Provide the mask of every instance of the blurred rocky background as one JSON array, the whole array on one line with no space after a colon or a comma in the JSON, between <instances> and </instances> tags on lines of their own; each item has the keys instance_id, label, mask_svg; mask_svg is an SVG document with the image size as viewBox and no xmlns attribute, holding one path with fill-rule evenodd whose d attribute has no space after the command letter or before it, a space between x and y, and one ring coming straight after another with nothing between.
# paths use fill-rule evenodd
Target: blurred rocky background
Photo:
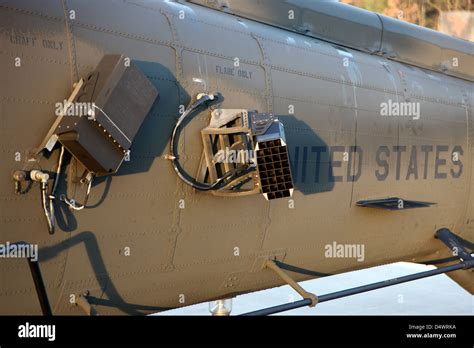
<instances>
[{"instance_id":1,"label":"blurred rocky background","mask_svg":"<svg viewBox=\"0 0 474 348\"><path fill-rule=\"evenodd\" d=\"M454 36L467 40L474 41L474 0L339 0L341 2L360 7L392 17L429 28Z\"/></svg>"}]
</instances>

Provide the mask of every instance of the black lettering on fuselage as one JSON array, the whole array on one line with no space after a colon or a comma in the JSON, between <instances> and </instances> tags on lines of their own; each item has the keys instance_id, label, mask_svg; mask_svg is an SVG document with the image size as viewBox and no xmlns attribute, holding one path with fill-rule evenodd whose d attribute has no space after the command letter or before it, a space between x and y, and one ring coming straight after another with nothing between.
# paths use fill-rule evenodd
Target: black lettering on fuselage
<instances>
[{"instance_id":1,"label":"black lettering on fuselage","mask_svg":"<svg viewBox=\"0 0 474 348\"><path fill-rule=\"evenodd\" d=\"M424 170L423 179L427 179L428 175L428 169L429 157L429 153L433 151L433 146L431 145L422 145L421 148L421 152L423 152L425 153L424 162Z\"/></svg>"},{"instance_id":2,"label":"black lettering on fuselage","mask_svg":"<svg viewBox=\"0 0 474 348\"><path fill-rule=\"evenodd\" d=\"M328 169L328 174L329 182L342 182L342 176L335 176L334 173L334 168L340 168L342 164L342 161L335 161L334 158L334 154L338 152L342 154L345 150L345 146L333 146L331 147L330 148L330 165Z\"/></svg>"},{"instance_id":3,"label":"black lettering on fuselage","mask_svg":"<svg viewBox=\"0 0 474 348\"><path fill-rule=\"evenodd\" d=\"M396 168L396 180L399 180L400 178L401 164L401 157L402 152L406 152L406 146L402 146L396 145L398 146L393 146L393 151L397 153Z\"/></svg>"},{"instance_id":4,"label":"black lettering on fuselage","mask_svg":"<svg viewBox=\"0 0 474 348\"><path fill-rule=\"evenodd\" d=\"M463 169L463 165L459 157L463 155L463 150L461 146L459 145L458 145L453 148L453 149L451 158L454 165L458 167L458 171L456 172L455 173L453 169L450 170L452 178L454 178L456 179L460 177L462 173ZM456 153L458 154L458 158L456 161L453 156L455 152Z\"/></svg>"},{"instance_id":5,"label":"black lettering on fuselage","mask_svg":"<svg viewBox=\"0 0 474 348\"><path fill-rule=\"evenodd\" d=\"M383 154L387 157L389 157L390 153L389 147L385 146L381 146L377 149L376 156L376 161L378 166L384 168L384 172L382 173L377 169L375 172L376 177L378 181L383 181L388 177L389 173L389 165L387 160L383 159L381 159L381 155Z\"/></svg>"},{"instance_id":6,"label":"black lettering on fuselage","mask_svg":"<svg viewBox=\"0 0 474 348\"><path fill-rule=\"evenodd\" d=\"M409 164L406 177L406 181L407 179L408 181L413 174L415 180L418 180L418 174L417 155L417 150L416 146L412 146Z\"/></svg>"},{"instance_id":7,"label":"black lettering on fuselage","mask_svg":"<svg viewBox=\"0 0 474 348\"><path fill-rule=\"evenodd\" d=\"M11 34L10 37L10 41L12 44L26 46L35 47L36 39L36 37L22 35L20 34Z\"/></svg>"},{"instance_id":8,"label":"black lettering on fuselage","mask_svg":"<svg viewBox=\"0 0 474 348\"><path fill-rule=\"evenodd\" d=\"M43 39L42 42L43 47L48 49L61 50L63 49L63 43L62 41L58 41L47 39Z\"/></svg>"},{"instance_id":9,"label":"black lettering on fuselage","mask_svg":"<svg viewBox=\"0 0 474 348\"><path fill-rule=\"evenodd\" d=\"M224 75L234 77L236 77L249 80L252 79L253 72L248 70L233 68L235 67L228 67L217 65L216 64L215 72L219 75ZM62 42L61 44L61 49L62 47Z\"/></svg>"},{"instance_id":10,"label":"black lettering on fuselage","mask_svg":"<svg viewBox=\"0 0 474 348\"><path fill-rule=\"evenodd\" d=\"M446 159L441 159L440 156L442 152L446 152L449 150L448 146L444 145L437 145L436 147L435 168L435 179L446 179L448 173L444 173L440 172L440 167L446 165Z\"/></svg>"},{"instance_id":11,"label":"black lettering on fuselage","mask_svg":"<svg viewBox=\"0 0 474 348\"><path fill-rule=\"evenodd\" d=\"M449 145L423 145L419 146L415 145L410 146L400 145L390 147L382 145L377 148L375 155L375 160L377 167L374 172L376 180L381 181L391 178L396 180L443 179L451 178L456 179L461 177L463 170L462 157L464 153L463 148L459 145L454 146L451 152ZM295 146L291 161L292 173L294 182L306 183L308 179L315 183L320 183L325 179L326 169L324 165L326 160L322 158L327 156L327 182L356 182L363 174L363 147L352 145L354 146L333 146L329 147L323 146L302 146L302 155L300 150L301 146ZM336 160L335 155L344 153L344 162L347 162L347 168L342 176L341 170L343 166L343 160ZM308 160L315 163L314 178L311 178L312 172L308 174L308 168L311 168ZM446 156L450 153L452 168L446 168L448 161ZM417 160L423 157L423 176L421 172L421 163ZM403 163L407 163L406 171ZM392 171L391 164L395 167Z\"/></svg>"},{"instance_id":12,"label":"black lettering on fuselage","mask_svg":"<svg viewBox=\"0 0 474 348\"><path fill-rule=\"evenodd\" d=\"M359 146L351 146L349 150L348 166L347 171L347 181L352 182L356 182L360 177L362 173L362 166L363 152L361 147ZM354 167L354 172L351 176L351 172ZM356 156L357 158L357 165L355 165L356 161ZM353 166L352 161L354 161L354 165Z\"/></svg>"}]
</instances>

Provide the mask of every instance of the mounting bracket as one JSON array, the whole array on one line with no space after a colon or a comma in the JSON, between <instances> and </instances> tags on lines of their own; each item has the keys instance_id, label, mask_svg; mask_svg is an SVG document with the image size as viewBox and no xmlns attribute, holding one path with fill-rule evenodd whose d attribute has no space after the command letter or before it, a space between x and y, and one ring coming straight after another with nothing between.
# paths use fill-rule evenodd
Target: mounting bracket
<instances>
[{"instance_id":1,"label":"mounting bracket","mask_svg":"<svg viewBox=\"0 0 474 348\"><path fill-rule=\"evenodd\" d=\"M474 257L463 247L462 243L458 240L457 236L448 229L442 228L435 233L435 237L442 241L453 253L453 254L459 258L460 262L456 264L400 277L361 286L323 295L317 297L319 303L325 302L366 292L378 289L412 281L450 272L458 270L474 268ZM267 315L274 314L293 309L309 306L313 306L313 301L310 297L305 299L259 310L242 314L242 315L247 316ZM272 261L273 266L277 268L279 267ZM267 266L271 264L267 263Z\"/></svg>"}]
</instances>

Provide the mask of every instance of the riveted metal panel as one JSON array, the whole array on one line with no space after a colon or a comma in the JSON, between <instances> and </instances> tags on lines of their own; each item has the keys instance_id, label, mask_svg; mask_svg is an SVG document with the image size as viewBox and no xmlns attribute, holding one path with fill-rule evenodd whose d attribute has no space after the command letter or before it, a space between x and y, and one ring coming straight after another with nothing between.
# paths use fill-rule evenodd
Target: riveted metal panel
<instances>
[{"instance_id":1,"label":"riveted metal panel","mask_svg":"<svg viewBox=\"0 0 474 348\"><path fill-rule=\"evenodd\" d=\"M469 80L474 81L474 75L472 67L474 63L474 44L470 42L459 39L419 26L344 4L330 1L284 0L277 1L271 0L254 1L248 0L193 0L189 2L257 21L351 48L370 53L379 54L398 61Z\"/></svg>"},{"instance_id":2,"label":"riveted metal panel","mask_svg":"<svg viewBox=\"0 0 474 348\"><path fill-rule=\"evenodd\" d=\"M211 1L207 0L193 0L191 2L244 17L304 34L311 37L323 39L346 46L355 47L368 52L377 52L380 46L382 28L380 21L374 13L354 7L344 6L336 2L324 1L311 1L303 0L281 1L268 0L258 1L226 0Z\"/></svg>"}]
</instances>

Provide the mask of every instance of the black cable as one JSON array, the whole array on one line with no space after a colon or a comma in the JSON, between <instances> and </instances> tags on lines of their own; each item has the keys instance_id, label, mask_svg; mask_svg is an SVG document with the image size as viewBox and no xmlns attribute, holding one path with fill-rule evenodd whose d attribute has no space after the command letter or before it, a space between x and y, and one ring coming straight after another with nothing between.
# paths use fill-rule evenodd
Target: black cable
<instances>
[{"instance_id":1,"label":"black cable","mask_svg":"<svg viewBox=\"0 0 474 348\"><path fill-rule=\"evenodd\" d=\"M173 167L179 178L189 185L198 190L203 191L215 190L219 189L226 184L226 183L242 177L255 170L255 166L250 166L243 169L234 169L227 172L213 183L205 183L197 181L184 171L179 162L179 156L177 153L176 149L178 142L177 135L183 121L201 107L213 101L217 100L217 96L213 94L198 96L197 101L190 105L183 113L178 120L173 130L170 143L171 157Z\"/></svg>"},{"instance_id":2,"label":"black cable","mask_svg":"<svg viewBox=\"0 0 474 348\"><path fill-rule=\"evenodd\" d=\"M293 272L302 274L312 276L322 277L331 276L332 274L323 273L306 269L291 265L282 262L277 260L273 260L273 261L279 268Z\"/></svg>"}]
</instances>

